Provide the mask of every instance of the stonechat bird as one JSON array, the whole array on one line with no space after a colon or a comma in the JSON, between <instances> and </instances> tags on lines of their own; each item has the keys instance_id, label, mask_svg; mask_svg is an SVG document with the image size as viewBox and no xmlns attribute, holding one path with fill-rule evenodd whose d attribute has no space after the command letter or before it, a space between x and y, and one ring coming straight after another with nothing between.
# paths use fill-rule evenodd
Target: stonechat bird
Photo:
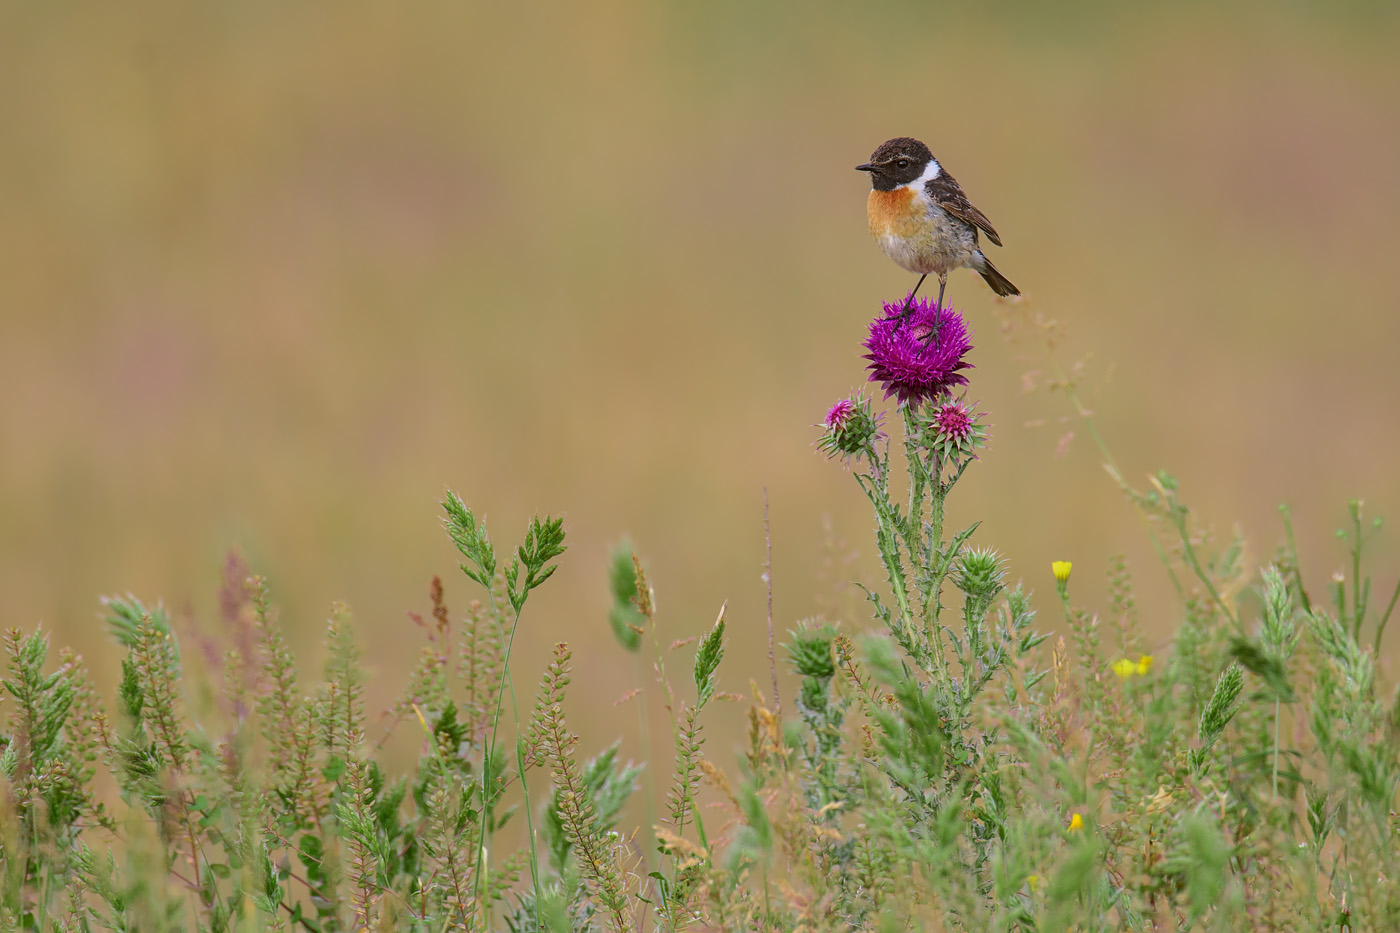
<instances>
[{"instance_id":1,"label":"stonechat bird","mask_svg":"<svg viewBox=\"0 0 1400 933\"><path fill-rule=\"evenodd\" d=\"M979 231L999 247L1002 241L986 216L970 202L955 179L943 169L924 143L911 137L889 139L875 150L869 162L856 166L856 170L870 173L873 185L868 200L868 216L871 232L883 251L902 268L921 276L904 309L906 315L919 288L928 274L936 274L940 285L938 304L941 308L948 273L955 268L970 268L979 273L998 296L1020 295L1018 288L999 272L979 247Z\"/></svg>"}]
</instances>

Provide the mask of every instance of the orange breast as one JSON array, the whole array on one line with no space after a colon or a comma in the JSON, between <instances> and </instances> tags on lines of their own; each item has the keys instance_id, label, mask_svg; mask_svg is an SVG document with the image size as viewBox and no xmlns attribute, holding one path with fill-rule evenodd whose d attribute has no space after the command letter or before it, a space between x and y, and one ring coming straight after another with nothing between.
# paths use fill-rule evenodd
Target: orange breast
<instances>
[{"instance_id":1,"label":"orange breast","mask_svg":"<svg viewBox=\"0 0 1400 933\"><path fill-rule=\"evenodd\" d=\"M901 187L891 191L871 190L868 200L868 216L871 232L876 237L890 236L907 237L917 233L925 216L925 209L913 188Z\"/></svg>"}]
</instances>

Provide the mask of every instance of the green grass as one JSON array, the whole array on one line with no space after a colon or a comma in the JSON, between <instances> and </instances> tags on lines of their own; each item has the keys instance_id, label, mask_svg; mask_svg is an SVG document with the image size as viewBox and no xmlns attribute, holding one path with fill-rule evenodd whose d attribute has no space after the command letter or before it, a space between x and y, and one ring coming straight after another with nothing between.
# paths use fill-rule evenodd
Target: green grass
<instances>
[{"instance_id":1,"label":"green grass","mask_svg":"<svg viewBox=\"0 0 1400 933\"><path fill-rule=\"evenodd\" d=\"M1400 858L1393 807L1400 774L1400 705L1380 681L1375 660L1396 599L1373 596L1364 553L1377 528L1353 501L1343 539L1349 564L1324 596L1306 589L1286 509L1280 548L1264 563L1248 562L1243 541L1212 542L1166 472L1138 490L1103 456L1156 547L1179 600L1140 608L1126 562L1115 561L1098 611L1086 608L1069 564L1033 569L1051 596L1014 585L997 549L977 542L977 525L945 527L946 505L962 475L990 454L980 430L954 443L919 405L898 409L903 437L884 443L870 427L822 441L828 451L848 455L871 508L885 585L869 589L870 622L808 620L788 632L779 663L797 692L785 706L754 686L747 740L733 768L705 753L706 716L724 681L725 615L682 647L661 648L652 586L631 546L619 547L609 567L616 650L651 656L671 735L650 738L654 825L622 824L643 772L616 747L583 752L567 718L572 650L560 642L530 695L511 659L533 590L547 583L567 549L560 519L533 519L519 545L500 552L471 508L449 493L442 521L477 599L465 613L449 611L437 579L420 659L373 737L359 648L346 610L332 610L319 678L289 648L262 577L234 575L226 591L221 684L195 691L187 651L212 652L213 638L177 637L169 612L128 596L104 601L109 632L124 653L116 696L98 696L79 657L52 653L44 632L8 631L0 773L0 927L19 930L850 930L1383 930L1400 928ZM1139 614L1178 620L1169 649L1149 647L1139 629ZM388 732L416 736L417 761L397 770L382 751ZM1059 612L1063 634L1053 639L1038 612ZM1068 379L1059 386L1087 417Z\"/></svg>"}]
</instances>

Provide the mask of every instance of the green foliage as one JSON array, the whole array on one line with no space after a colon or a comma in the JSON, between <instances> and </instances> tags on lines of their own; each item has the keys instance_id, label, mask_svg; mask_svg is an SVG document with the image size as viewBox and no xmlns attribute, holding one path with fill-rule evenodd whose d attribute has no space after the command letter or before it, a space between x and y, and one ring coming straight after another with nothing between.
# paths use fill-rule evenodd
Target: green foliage
<instances>
[{"instance_id":1,"label":"green foliage","mask_svg":"<svg viewBox=\"0 0 1400 933\"><path fill-rule=\"evenodd\" d=\"M622 808L637 789L642 767L630 763L622 764L618 761L619 743L614 744L586 762L582 770L582 784L596 815L599 826L604 831L611 831L621 816ZM546 810L543 824L546 843L549 848L552 868L561 877L566 876L574 866L570 863L573 845L566 830L559 790L557 786Z\"/></svg>"},{"instance_id":2,"label":"green foliage","mask_svg":"<svg viewBox=\"0 0 1400 933\"><path fill-rule=\"evenodd\" d=\"M479 524L474 514L456 494L449 492L442 504L447 516L442 521L451 539L470 564L461 565L462 572L488 590L493 585L496 573L496 559L494 550L483 523Z\"/></svg>"},{"instance_id":3,"label":"green foliage","mask_svg":"<svg viewBox=\"0 0 1400 933\"><path fill-rule=\"evenodd\" d=\"M1237 710L1236 701L1245 684L1242 668L1232 663L1221 675L1209 700L1201 712L1197 732L1199 746L1192 750L1192 765L1194 770L1200 770L1204 765L1207 755Z\"/></svg>"},{"instance_id":4,"label":"green foliage","mask_svg":"<svg viewBox=\"0 0 1400 933\"><path fill-rule=\"evenodd\" d=\"M107 612L107 622L110 633L123 647L134 648L140 642L142 626L151 625L159 635L169 634L171 630L169 616L163 606L158 605L152 609L148 609L134 596L129 594L124 597L104 597L101 602Z\"/></svg>"},{"instance_id":5,"label":"green foliage","mask_svg":"<svg viewBox=\"0 0 1400 933\"><path fill-rule=\"evenodd\" d=\"M504 571L509 602L518 614L530 592L552 576L557 568L552 562L566 551L562 519L556 518L542 520L537 517L532 519L524 542L518 547L516 558ZM521 568L526 572L523 581L519 576Z\"/></svg>"},{"instance_id":6,"label":"green foliage","mask_svg":"<svg viewBox=\"0 0 1400 933\"><path fill-rule=\"evenodd\" d=\"M1377 609L1367 582L1333 588L1333 601L1310 599L1291 536L1274 562L1253 569L1237 536L1217 549L1194 523L1171 476L1158 474L1149 493L1124 488L1150 522L1176 536L1167 566L1183 597L1177 606L1139 606L1125 562L1115 561L1107 582L1107 618L1071 601L1067 581L1050 598L1064 616L1065 635L1052 642L1037 628L1035 600L993 548L971 544L978 525L944 532L945 503L971 459L951 461L909 420L907 488L896 504L885 450L857 480L872 503L887 587L868 590L875 630L817 617L796 624L785 646L785 665L797 685L788 719L757 697L738 770L727 771L705 756L706 720L720 701L726 611L693 644L688 683L672 684L659 643L654 661L670 714L673 770L657 826L629 827L644 772L614 744L585 759L567 719L573 650L557 644L528 716L517 715L511 651L529 593L548 580L565 548L562 521L536 517L505 565L498 561L484 525L451 493L444 503L447 531L481 597L454 617L440 579L430 584L431 622L415 616L425 645L382 720L365 708L366 676L348 610L332 608L319 678L290 651L261 577L228 588L242 630L224 654L223 693L202 707L185 682L203 675L194 652L183 658L169 615L132 597L105 600L109 628L123 652L112 724L78 659L64 652L52 664L44 634L6 633L5 726L0 736L0 929L411 931L856 930L1199 930L1396 929L1400 920L1400 852L1395 802L1400 785L1400 697L1377 669L1375 649L1392 607ZM625 650L643 655L656 604L640 562L625 544L611 555L612 632ZM1143 652L1142 615L1177 619L1176 644L1159 660ZM393 770L379 752L391 732L408 728L421 749L411 768ZM1348 545L1357 577L1367 534L1354 503ZM381 720L389 730L372 742L366 732Z\"/></svg>"},{"instance_id":7,"label":"green foliage","mask_svg":"<svg viewBox=\"0 0 1400 933\"><path fill-rule=\"evenodd\" d=\"M587 883L587 892L609 913L617 930L629 929L630 907L624 889L623 870L611 841L607 820L599 808L598 799L607 777L606 769L595 768L595 782L591 784L575 759L576 735L568 729L560 705L552 704L544 711L541 723L541 740L554 771L555 795L551 802L552 818L574 856L580 873ZM561 681L567 674L571 657L566 645L558 644L550 667ZM606 801L615 810L615 796Z\"/></svg>"},{"instance_id":8,"label":"green foliage","mask_svg":"<svg viewBox=\"0 0 1400 933\"><path fill-rule=\"evenodd\" d=\"M621 646L630 652L635 652L641 647L645 617L638 608L638 577L634 552L629 542L624 540L613 550L610 560L609 582L614 604L609 615L609 621L614 635Z\"/></svg>"},{"instance_id":9,"label":"green foliage","mask_svg":"<svg viewBox=\"0 0 1400 933\"><path fill-rule=\"evenodd\" d=\"M702 639L694 660L694 681L697 691L697 708L703 708L713 695L715 690L715 672L723 656L724 650L724 617L722 612L709 633Z\"/></svg>"}]
</instances>

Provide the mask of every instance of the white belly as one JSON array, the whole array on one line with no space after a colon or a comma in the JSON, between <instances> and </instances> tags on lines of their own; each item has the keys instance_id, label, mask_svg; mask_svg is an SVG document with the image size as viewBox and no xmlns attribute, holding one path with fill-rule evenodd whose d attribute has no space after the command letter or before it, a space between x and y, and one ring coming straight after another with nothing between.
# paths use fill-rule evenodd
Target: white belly
<instances>
[{"instance_id":1,"label":"white belly","mask_svg":"<svg viewBox=\"0 0 1400 933\"><path fill-rule=\"evenodd\" d=\"M880 244L886 255L898 265L908 271L919 274L925 274L935 271L930 264L931 256L923 237L902 237L887 235L881 238Z\"/></svg>"},{"instance_id":2,"label":"white belly","mask_svg":"<svg viewBox=\"0 0 1400 933\"><path fill-rule=\"evenodd\" d=\"M943 209L930 203L926 205L927 213L924 222L904 236L890 231L879 238L881 247L888 257L905 270L918 274L945 274L953 269L977 265L976 248L971 227L946 213Z\"/></svg>"}]
</instances>

